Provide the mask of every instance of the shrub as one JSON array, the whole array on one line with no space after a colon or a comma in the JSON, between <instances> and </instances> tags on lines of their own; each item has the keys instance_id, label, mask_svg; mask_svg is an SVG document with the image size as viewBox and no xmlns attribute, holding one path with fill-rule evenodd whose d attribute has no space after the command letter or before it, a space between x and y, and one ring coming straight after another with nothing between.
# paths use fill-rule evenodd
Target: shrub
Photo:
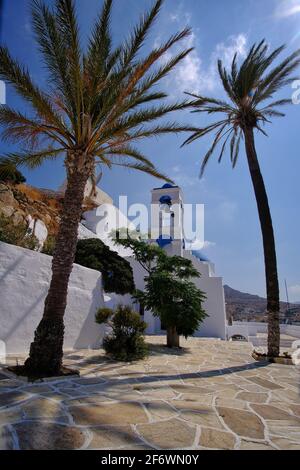
<instances>
[{"instance_id":1,"label":"shrub","mask_svg":"<svg viewBox=\"0 0 300 470\"><path fill-rule=\"evenodd\" d=\"M0 164L0 181L4 182L8 182L14 184L26 183L26 179L20 171L13 165L7 166L6 164L4 168L4 166Z\"/></svg>"},{"instance_id":2,"label":"shrub","mask_svg":"<svg viewBox=\"0 0 300 470\"><path fill-rule=\"evenodd\" d=\"M139 315L128 306L118 306L116 311L108 309L100 309L96 316L96 323L108 323L112 328L112 333L105 337L103 342L103 346L107 354L111 355L114 359L127 362L145 358L148 352L148 349L143 336L145 330L147 326L145 322L142 321ZM112 321L108 321L110 317Z\"/></svg>"},{"instance_id":3,"label":"shrub","mask_svg":"<svg viewBox=\"0 0 300 470\"><path fill-rule=\"evenodd\" d=\"M15 226L9 217L7 217L0 213L0 241L10 244L29 249L34 251L38 246L38 241L35 236L30 234L25 223L21 223Z\"/></svg>"},{"instance_id":4,"label":"shrub","mask_svg":"<svg viewBox=\"0 0 300 470\"><path fill-rule=\"evenodd\" d=\"M100 308L96 314L96 323L101 324L105 323L109 323L109 319L113 316L113 310L109 308Z\"/></svg>"},{"instance_id":5,"label":"shrub","mask_svg":"<svg viewBox=\"0 0 300 470\"><path fill-rule=\"evenodd\" d=\"M56 240L55 236L49 234L43 246L42 251L43 254L46 254L50 256L53 256L55 248Z\"/></svg>"},{"instance_id":6,"label":"shrub","mask_svg":"<svg viewBox=\"0 0 300 470\"><path fill-rule=\"evenodd\" d=\"M132 268L129 262L113 251L99 239L94 239L80 240L77 245L77 249L75 259L75 263L101 272L103 276L103 280L104 290L109 293L113 292L120 295L130 294L134 292L135 287Z\"/></svg>"}]
</instances>

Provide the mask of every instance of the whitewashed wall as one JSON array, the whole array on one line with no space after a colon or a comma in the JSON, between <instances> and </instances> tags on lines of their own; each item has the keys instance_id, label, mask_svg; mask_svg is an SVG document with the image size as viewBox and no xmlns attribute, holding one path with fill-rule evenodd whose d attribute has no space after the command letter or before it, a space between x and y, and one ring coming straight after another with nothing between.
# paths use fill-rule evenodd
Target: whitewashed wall
<instances>
[{"instance_id":1,"label":"whitewashed wall","mask_svg":"<svg viewBox=\"0 0 300 470\"><path fill-rule=\"evenodd\" d=\"M49 286L52 258L46 255L10 245L0 242L0 340L4 341L7 354L27 352L33 339L34 331L41 319L45 297ZM104 305L100 273L74 264L69 286L67 310L65 316L65 349L96 348L100 346L104 332L104 327L96 324L94 319L97 309Z\"/></svg>"}]
</instances>

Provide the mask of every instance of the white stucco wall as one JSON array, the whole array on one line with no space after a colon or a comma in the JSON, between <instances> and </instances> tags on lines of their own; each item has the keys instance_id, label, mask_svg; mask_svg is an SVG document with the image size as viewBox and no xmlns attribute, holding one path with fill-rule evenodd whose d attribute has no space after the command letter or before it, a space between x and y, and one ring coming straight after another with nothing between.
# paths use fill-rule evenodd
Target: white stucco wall
<instances>
[{"instance_id":1,"label":"white stucco wall","mask_svg":"<svg viewBox=\"0 0 300 470\"><path fill-rule=\"evenodd\" d=\"M226 337L226 319L225 306L224 293L222 281L222 278L218 277L202 277L193 281L206 295L206 299L202 305L208 316L201 325L199 331L194 335L198 337L219 338L225 341Z\"/></svg>"},{"instance_id":2,"label":"white stucco wall","mask_svg":"<svg viewBox=\"0 0 300 470\"><path fill-rule=\"evenodd\" d=\"M46 255L10 245L5 244L0 242L0 340L4 341L7 354L27 352L33 339L34 331L42 316L44 301L48 290L51 273L51 266L52 258ZM100 273L74 264L69 286L67 310L65 316L65 336L64 349L97 348L102 342L104 327L96 324L94 319L97 309L104 305Z\"/></svg>"},{"instance_id":3,"label":"white stucco wall","mask_svg":"<svg viewBox=\"0 0 300 470\"><path fill-rule=\"evenodd\" d=\"M95 234L93 238L98 238L104 242L111 250L116 252L123 257L127 257L132 255L132 251L129 249L115 244L111 237L111 233L121 228L126 227L130 230L135 230L135 227L118 208L110 204L102 204L102 205L90 211L84 212L81 224L92 233Z\"/></svg>"},{"instance_id":4,"label":"white stucco wall","mask_svg":"<svg viewBox=\"0 0 300 470\"><path fill-rule=\"evenodd\" d=\"M215 267L213 263L199 260L199 259L192 255L191 251L185 250L183 256L191 260L194 266L201 275L200 278L194 279L196 286L204 292L206 296L206 300L202 305L208 316L201 325L199 330L196 332L195 336L200 337L208 337L219 338L225 341L226 337L226 327L227 323L226 319L225 298L223 286L223 278L215 275Z\"/></svg>"}]
</instances>

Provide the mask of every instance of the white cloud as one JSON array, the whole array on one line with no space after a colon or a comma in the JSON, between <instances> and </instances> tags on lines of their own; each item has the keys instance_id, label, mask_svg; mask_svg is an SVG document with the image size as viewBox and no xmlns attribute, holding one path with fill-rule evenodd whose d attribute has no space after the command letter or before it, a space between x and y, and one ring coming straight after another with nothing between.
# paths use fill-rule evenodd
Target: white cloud
<instances>
[{"instance_id":1,"label":"white cloud","mask_svg":"<svg viewBox=\"0 0 300 470\"><path fill-rule=\"evenodd\" d=\"M299 0L280 0L280 1L275 10L275 16L281 18L285 18L298 14L300 14L300 7Z\"/></svg>"},{"instance_id":2,"label":"white cloud","mask_svg":"<svg viewBox=\"0 0 300 470\"><path fill-rule=\"evenodd\" d=\"M184 169L179 165L175 165L171 170L170 176L179 187L185 188L193 186L197 183L199 183L199 178L196 176L190 176L186 174L186 169Z\"/></svg>"},{"instance_id":3,"label":"white cloud","mask_svg":"<svg viewBox=\"0 0 300 470\"><path fill-rule=\"evenodd\" d=\"M222 60L225 67L230 67L234 56L237 52L238 57L246 57L246 50L247 40L246 35L242 33L236 36L230 36L226 42L222 42L217 45L213 54L212 60L217 62L218 58Z\"/></svg>"},{"instance_id":4,"label":"white cloud","mask_svg":"<svg viewBox=\"0 0 300 470\"><path fill-rule=\"evenodd\" d=\"M196 239L193 243L187 244L187 247L185 247L189 250L208 250L208 249L216 246L216 243L211 241L204 241L203 243L203 240Z\"/></svg>"},{"instance_id":5,"label":"white cloud","mask_svg":"<svg viewBox=\"0 0 300 470\"><path fill-rule=\"evenodd\" d=\"M184 2L181 2L178 7L175 11L170 13L169 17L172 22L180 23L184 22L187 24L189 24L191 22L192 16L189 12L185 11L186 6L185 8Z\"/></svg>"},{"instance_id":6,"label":"white cloud","mask_svg":"<svg viewBox=\"0 0 300 470\"><path fill-rule=\"evenodd\" d=\"M202 62L195 49L188 55L180 65L177 70L176 76L176 80L179 87L182 91L186 91L197 88L203 79L201 72ZM183 44L183 47L189 49L187 48L195 47L196 37L193 32L190 37L186 39L185 44Z\"/></svg>"},{"instance_id":7,"label":"white cloud","mask_svg":"<svg viewBox=\"0 0 300 470\"><path fill-rule=\"evenodd\" d=\"M180 45L171 52L166 54L163 59L164 63L170 59L174 53L177 53L183 49L195 48L178 66L168 81L168 87L176 94L187 91L197 93L211 92L221 85L217 70L217 62L220 58L226 67L230 66L235 53L237 53L239 58L245 57L246 53L247 38L245 34L241 33L235 36L230 36L223 41L217 44L210 55L206 60L207 66L205 66L203 58L199 54L199 44L197 44L197 36L194 29L190 36L181 41ZM180 29L191 23L191 15L187 12L183 13L181 5L177 10L169 15L170 21L175 22ZM160 42L159 37L155 42L156 47Z\"/></svg>"},{"instance_id":8,"label":"white cloud","mask_svg":"<svg viewBox=\"0 0 300 470\"><path fill-rule=\"evenodd\" d=\"M199 85L203 81L202 66L202 60L198 55L196 50L194 50L180 63L172 75L172 77L167 78L168 88L172 86L171 90L174 90L174 94L178 94L178 91L182 92L194 90L198 89ZM164 63L168 62L173 56L183 50L192 48L196 46L196 38L195 33L192 32L190 36L181 41L180 46L165 54L162 58L161 62ZM160 41L158 38L155 42L155 46L160 45ZM180 22L177 19L173 21Z\"/></svg>"},{"instance_id":9,"label":"white cloud","mask_svg":"<svg viewBox=\"0 0 300 470\"><path fill-rule=\"evenodd\" d=\"M221 85L220 79L218 74L217 65L218 59L222 60L224 66L227 68L231 67L232 61L235 54L237 54L238 59L244 58L246 56L247 38L245 34L242 33L236 36L229 36L226 41L217 44L212 54L211 54L209 70L204 77L205 81L206 89L211 91Z\"/></svg>"}]
</instances>

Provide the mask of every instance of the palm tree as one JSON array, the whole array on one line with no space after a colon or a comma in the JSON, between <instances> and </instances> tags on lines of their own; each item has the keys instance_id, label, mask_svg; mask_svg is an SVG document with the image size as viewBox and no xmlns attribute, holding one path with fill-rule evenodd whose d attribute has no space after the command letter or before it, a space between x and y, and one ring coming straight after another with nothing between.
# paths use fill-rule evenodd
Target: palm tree
<instances>
[{"instance_id":1,"label":"palm tree","mask_svg":"<svg viewBox=\"0 0 300 470\"><path fill-rule=\"evenodd\" d=\"M0 123L3 127L2 138L22 145L21 152L2 155L2 162L32 168L39 166L48 159L55 159L63 155L67 178L67 183L61 220L52 267L52 277L42 319L36 330L29 356L25 363L25 372L32 374L57 375L62 367L64 326L63 320L67 299L68 284L74 260L85 188L88 178L96 176L96 166L111 168L119 166L140 171L168 180L154 166L132 143L148 137L194 130L191 126L182 125L175 122L157 122L160 118L188 107L188 101L170 103L162 101L168 95L154 87L187 56L192 49L185 49L170 58L170 48L185 39L190 33L189 28L177 33L143 57L140 51L161 8L163 0L157 0L148 13L144 15L127 40L118 47L113 46L110 25L112 0L105 0L86 49L82 49L79 27L74 0L56 0L53 8L48 7L42 0L32 0L32 22L36 40L48 74L48 89L43 89L34 83L27 68L17 62L5 47L0 47L0 78L9 83L28 105L28 115L8 106L0 107Z\"/></svg>"},{"instance_id":2,"label":"palm tree","mask_svg":"<svg viewBox=\"0 0 300 470\"><path fill-rule=\"evenodd\" d=\"M221 60L218 61L218 67L219 75L225 91L230 101L225 101L191 94L195 99L193 103L196 112L222 115L219 120L193 133L183 144L188 144L210 133L214 133L213 143L203 160L201 170L201 177L208 162L220 143L219 163L221 161L228 143L230 143L230 153L232 166L235 167L239 155L241 139L245 141L246 155L257 204L263 241L265 265L268 319L268 356L273 357L278 356L280 351L279 296L279 291L275 242L271 215L266 191L256 151L254 130L267 135L262 126L270 122L268 118L285 116L276 108L291 103L291 99L281 99L273 102L273 95L280 89L294 80L291 75L300 63L300 54L299 50L289 56L282 62L270 70L270 66L283 50L284 45L269 53L265 40L258 44L254 44L242 64L238 67L236 54L234 57L229 71L224 67Z\"/></svg>"}]
</instances>

